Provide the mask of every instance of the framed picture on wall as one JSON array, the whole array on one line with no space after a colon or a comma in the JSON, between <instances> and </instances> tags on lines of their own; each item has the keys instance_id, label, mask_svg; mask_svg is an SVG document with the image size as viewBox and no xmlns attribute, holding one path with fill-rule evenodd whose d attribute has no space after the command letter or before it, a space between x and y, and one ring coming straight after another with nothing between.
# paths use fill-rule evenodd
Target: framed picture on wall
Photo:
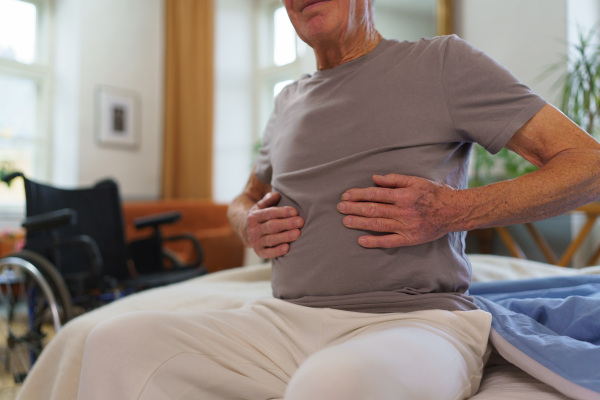
<instances>
[{"instance_id":1,"label":"framed picture on wall","mask_svg":"<svg viewBox=\"0 0 600 400\"><path fill-rule=\"evenodd\" d=\"M135 149L139 146L140 138L139 134L140 108L139 96L134 91L106 86L99 86L96 91L96 137L99 145L129 149Z\"/></svg>"}]
</instances>

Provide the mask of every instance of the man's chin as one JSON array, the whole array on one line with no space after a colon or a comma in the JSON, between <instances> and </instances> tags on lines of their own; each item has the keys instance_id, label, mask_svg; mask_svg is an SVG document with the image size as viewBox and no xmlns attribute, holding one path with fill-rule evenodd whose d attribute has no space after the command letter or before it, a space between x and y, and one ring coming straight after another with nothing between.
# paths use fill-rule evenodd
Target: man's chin
<instances>
[{"instance_id":1,"label":"man's chin","mask_svg":"<svg viewBox=\"0 0 600 400\"><path fill-rule=\"evenodd\" d=\"M317 15L309 20L306 25L305 32L300 36L303 41L313 48L322 42L327 42L331 41L331 38L335 36L335 28L331 27L326 16L321 15Z\"/></svg>"}]
</instances>

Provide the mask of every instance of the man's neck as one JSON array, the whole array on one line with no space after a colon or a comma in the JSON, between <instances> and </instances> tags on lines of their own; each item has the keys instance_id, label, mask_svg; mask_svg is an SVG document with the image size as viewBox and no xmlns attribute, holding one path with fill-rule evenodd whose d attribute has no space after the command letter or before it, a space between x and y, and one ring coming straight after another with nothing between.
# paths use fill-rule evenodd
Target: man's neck
<instances>
[{"instance_id":1,"label":"man's neck","mask_svg":"<svg viewBox=\"0 0 600 400\"><path fill-rule=\"evenodd\" d=\"M344 40L341 45L337 42L326 42L315 45L314 49L317 62L317 69L321 70L333 68L337 66L365 55L372 51L382 39L381 35L376 30L372 30L363 35L352 40Z\"/></svg>"}]
</instances>

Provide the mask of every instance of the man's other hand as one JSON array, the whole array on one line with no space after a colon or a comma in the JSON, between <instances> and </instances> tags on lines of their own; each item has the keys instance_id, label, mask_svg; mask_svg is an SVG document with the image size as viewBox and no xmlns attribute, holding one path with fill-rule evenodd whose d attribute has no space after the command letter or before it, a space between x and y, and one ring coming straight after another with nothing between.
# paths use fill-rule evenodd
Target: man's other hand
<instances>
[{"instance_id":1,"label":"man's other hand","mask_svg":"<svg viewBox=\"0 0 600 400\"><path fill-rule=\"evenodd\" d=\"M304 224L303 218L299 217L296 209L288 206L284 207L276 207L282 196L278 193L272 192L267 194L252 207L248 212L245 230L245 244L253 248L259 257L266 258L273 258L285 255L289 252L290 244L300 237L300 229Z\"/></svg>"},{"instance_id":2,"label":"man's other hand","mask_svg":"<svg viewBox=\"0 0 600 400\"><path fill-rule=\"evenodd\" d=\"M361 236L357 242L362 246L368 248L391 248L421 244L435 240L448 233L447 226L448 217L452 214L451 198L455 190L449 186L421 178L395 174L373 176L373 182L380 187L358 188L350 189L342 194L342 200L337 207L339 212L346 215L343 220L343 224L348 228L383 233L387 235L376 235Z\"/></svg>"}]
</instances>

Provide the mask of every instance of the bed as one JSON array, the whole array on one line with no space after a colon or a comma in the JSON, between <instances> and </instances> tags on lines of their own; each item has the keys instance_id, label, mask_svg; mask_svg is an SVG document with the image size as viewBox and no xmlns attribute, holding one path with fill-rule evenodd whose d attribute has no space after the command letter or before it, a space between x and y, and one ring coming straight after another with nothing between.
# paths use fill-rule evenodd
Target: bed
<instances>
[{"instance_id":1,"label":"bed","mask_svg":"<svg viewBox=\"0 0 600 400\"><path fill-rule=\"evenodd\" d=\"M42 399L65 400L76 399L84 345L87 335L96 324L114 315L140 310L184 311L234 308L259 297L270 296L270 264L260 264L222 271L188 281L135 294L83 315L66 324L45 349L26 380L18 396L19 400L37 400ZM565 389L547 378L548 374L540 373L537 363L523 364L521 369L508 362L495 351L487 364L480 390L472 399L476 400L545 399L566 399L571 398L552 386L557 386L561 390L582 399L600 399L600 391ZM575 279L581 281L600 279L600 266L577 269L563 268L537 262L507 257L483 255L471 255L474 283L483 302L491 302L502 286L515 288L514 280L521 282L539 282L547 279Z\"/></svg>"}]
</instances>

